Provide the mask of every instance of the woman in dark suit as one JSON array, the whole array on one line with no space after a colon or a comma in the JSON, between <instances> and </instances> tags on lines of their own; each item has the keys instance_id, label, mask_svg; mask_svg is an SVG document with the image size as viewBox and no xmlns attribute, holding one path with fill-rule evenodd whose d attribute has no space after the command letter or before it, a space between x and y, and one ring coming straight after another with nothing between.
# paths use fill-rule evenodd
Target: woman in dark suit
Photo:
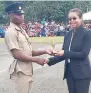
<instances>
[{"instance_id":1,"label":"woman in dark suit","mask_svg":"<svg viewBox=\"0 0 91 93\"><path fill-rule=\"evenodd\" d=\"M90 82L91 76L91 71L89 58L88 56L90 51L91 43L90 45L91 41L90 40L91 34L90 34L91 32L86 30L83 26L82 23L82 14L80 10L76 8L75 9L71 9L68 15L69 24L70 24L72 30L68 32L64 39L64 42L62 50L58 51L56 51L52 52L56 55L54 57L50 58L49 59L48 65L50 66L55 64L63 60L65 60L65 67L64 80L66 77L69 93L88 93L89 89Z\"/></svg>"}]
</instances>

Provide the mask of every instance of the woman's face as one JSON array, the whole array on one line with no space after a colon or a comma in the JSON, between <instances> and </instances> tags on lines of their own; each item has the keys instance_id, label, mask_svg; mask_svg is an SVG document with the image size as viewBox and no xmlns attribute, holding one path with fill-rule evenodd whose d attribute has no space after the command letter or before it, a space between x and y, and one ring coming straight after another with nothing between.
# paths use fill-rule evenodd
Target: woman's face
<instances>
[{"instance_id":1,"label":"woman's face","mask_svg":"<svg viewBox=\"0 0 91 93\"><path fill-rule=\"evenodd\" d=\"M82 21L82 20L78 15L76 12L70 12L68 16L68 20L69 20L70 27L74 29L79 27L81 25Z\"/></svg>"}]
</instances>

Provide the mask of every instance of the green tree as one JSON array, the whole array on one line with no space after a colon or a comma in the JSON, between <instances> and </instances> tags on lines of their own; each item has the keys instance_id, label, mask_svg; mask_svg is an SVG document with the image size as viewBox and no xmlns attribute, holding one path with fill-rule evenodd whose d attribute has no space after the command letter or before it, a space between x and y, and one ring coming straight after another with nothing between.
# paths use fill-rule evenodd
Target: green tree
<instances>
[{"instance_id":1,"label":"green tree","mask_svg":"<svg viewBox=\"0 0 91 93\"><path fill-rule=\"evenodd\" d=\"M24 3L25 19L28 20L42 20L44 17L46 20L50 20L53 19L57 21L60 21L67 22L67 16L70 9L74 8L78 8L82 10L83 12L84 13L85 13L91 10L91 1L20 1ZM6 21L3 21L7 23L8 19L7 15L4 10L6 6L16 1L0 1L0 19L4 20Z\"/></svg>"}]
</instances>

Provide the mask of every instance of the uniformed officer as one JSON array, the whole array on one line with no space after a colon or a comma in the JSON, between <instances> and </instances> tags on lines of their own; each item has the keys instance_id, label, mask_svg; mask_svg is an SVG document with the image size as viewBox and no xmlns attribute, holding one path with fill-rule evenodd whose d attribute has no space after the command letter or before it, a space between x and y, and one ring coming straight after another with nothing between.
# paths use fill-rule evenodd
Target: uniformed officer
<instances>
[{"instance_id":1,"label":"uniformed officer","mask_svg":"<svg viewBox=\"0 0 91 93\"><path fill-rule=\"evenodd\" d=\"M16 89L18 93L29 93L29 89L31 88L32 80L33 69L32 68L32 62L35 62L39 64L43 65L43 63L44 63L46 59L42 58L37 58L33 56L36 56L44 54L50 54L50 51L43 50L41 51L33 51L31 45L29 38L25 31L20 26L20 24L24 22L24 13L23 8L22 10L23 4L21 3L15 3L10 5L4 10L7 12L10 19L10 24L7 30L5 38L5 41L8 47L8 48L15 60L14 61L11 65L9 69L11 81L12 79L16 84L16 88L18 89Z\"/></svg>"}]
</instances>

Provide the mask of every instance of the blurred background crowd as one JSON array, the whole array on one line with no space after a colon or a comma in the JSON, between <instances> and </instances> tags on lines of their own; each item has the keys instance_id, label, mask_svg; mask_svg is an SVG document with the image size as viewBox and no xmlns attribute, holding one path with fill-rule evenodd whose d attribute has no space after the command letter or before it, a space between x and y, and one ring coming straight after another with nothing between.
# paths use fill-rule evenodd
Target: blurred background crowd
<instances>
[{"instance_id":1,"label":"blurred background crowd","mask_svg":"<svg viewBox=\"0 0 91 93\"><path fill-rule=\"evenodd\" d=\"M51 21L41 20L43 21L36 21L34 22L28 21L21 24L22 27L27 33L30 37L41 37L52 36L50 37L55 36L64 36L65 34L66 33L71 30L70 25L68 24L66 25L62 22L57 22L53 20ZM2 37L2 39L5 35L5 33L8 27L8 24L7 26L3 25L0 27L0 37ZM84 27L85 28L89 30L91 30L91 22L85 22L83 23Z\"/></svg>"},{"instance_id":2,"label":"blurred background crowd","mask_svg":"<svg viewBox=\"0 0 91 93\"><path fill-rule=\"evenodd\" d=\"M23 27L30 37L34 37L39 36L37 37L53 36L64 36L66 32L70 31L71 28L70 27L68 22L68 18L67 15L69 10L73 8L80 8L78 9L82 10L83 14L88 12L91 11L91 1L55 1L57 2L53 1L38 1L40 2L34 1L22 1L23 5L24 3L25 18L25 22L20 25ZM5 32L7 29L9 24L9 20L7 15L4 10L6 6L9 6L7 5L14 3L12 2L17 2L15 1L0 1L0 37L4 37L5 36ZM87 29L91 29L91 19L87 20L84 20L87 22L84 22L84 27ZM90 14L89 16L91 16Z\"/></svg>"}]
</instances>

